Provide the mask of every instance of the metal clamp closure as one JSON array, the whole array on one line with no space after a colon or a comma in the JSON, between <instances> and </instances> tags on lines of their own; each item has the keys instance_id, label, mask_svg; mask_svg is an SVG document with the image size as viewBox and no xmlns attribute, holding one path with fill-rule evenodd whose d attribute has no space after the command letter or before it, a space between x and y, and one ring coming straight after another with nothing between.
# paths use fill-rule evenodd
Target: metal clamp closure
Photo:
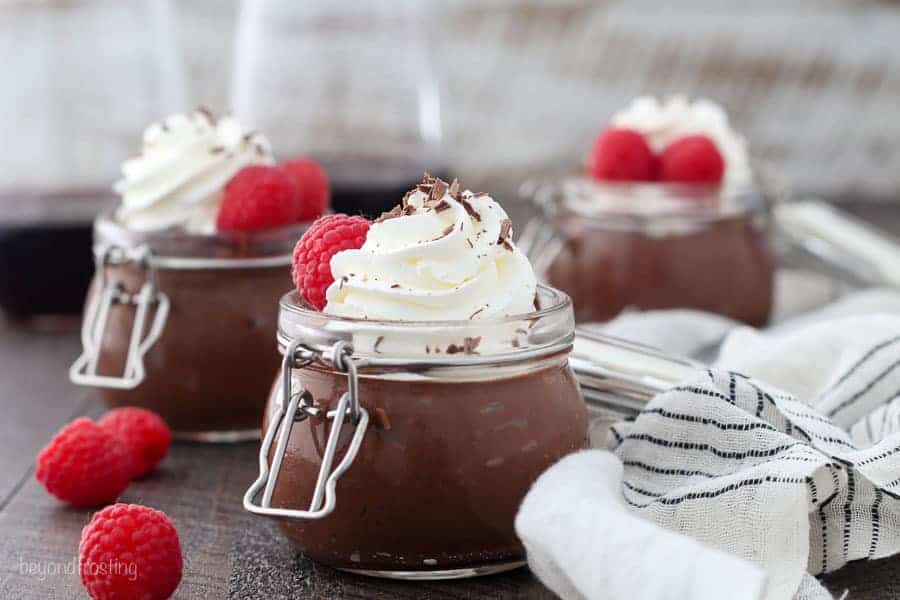
<instances>
[{"instance_id":1,"label":"metal clamp closure","mask_svg":"<svg viewBox=\"0 0 900 600\"><path fill-rule=\"evenodd\" d=\"M74 384L117 389L134 389L145 379L144 358L162 333L169 311L169 298L158 289L155 270L151 263L149 250L145 245L129 251L117 246L107 246L97 256L97 271L100 276L99 290L94 294L86 310L81 331L82 353L69 369L69 377ZM97 368L111 309L116 304L134 305L135 309L134 319L129 337L124 371L120 376L97 375ZM146 279L137 294L129 294L122 284L110 282L107 271L109 266L129 264L134 262L146 271ZM155 305L155 309L149 329L146 328L149 313Z\"/></svg>"},{"instance_id":2,"label":"metal clamp closure","mask_svg":"<svg viewBox=\"0 0 900 600\"><path fill-rule=\"evenodd\" d=\"M353 462L359 450L369 422L368 412L360 405L356 364L352 357L352 348L345 342L336 342L327 352L319 352L303 345L299 340L294 340L286 350L282 366L281 399L269 422L267 433L261 445L259 456L260 474L244 495L243 505L246 510L258 515L308 520L320 519L332 513L336 504L336 483ZM309 508L305 510L272 507L271 503L286 450L294 423L310 417L321 417L323 415L332 422ZM293 390L293 371L308 365L318 359L329 363L336 369L347 374L349 390L342 395L335 409L326 412L316 405L308 390ZM347 420L355 424L355 430L345 454L336 467L332 468L340 435ZM269 454L276 434L278 438L270 469ZM263 495L259 504L254 501L261 491Z\"/></svg>"}]
</instances>

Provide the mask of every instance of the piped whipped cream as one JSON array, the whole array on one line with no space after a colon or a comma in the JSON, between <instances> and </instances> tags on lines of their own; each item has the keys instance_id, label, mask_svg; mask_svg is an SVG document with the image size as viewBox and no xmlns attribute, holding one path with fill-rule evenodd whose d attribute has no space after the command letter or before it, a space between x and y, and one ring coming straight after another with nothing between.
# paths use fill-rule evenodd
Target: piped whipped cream
<instances>
[{"instance_id":1,"label":"piped whipped cream","mask_svg":"<svg viewBox=\"0 0 900 600\"><path fill-rule=\"evenodd\" d=\"M511 222L506 213L492 197L486 194L460 190L456 181L449 185L439 179L426 176L425 180L404 198L402 204L372 224L362 248L338 252L330 262L335 281L327 290L325 314L374 320L417 321L479 320L525 314L535 310L536 277L528 258L513 244Z\"/></svg>"},{"instance_id":2,"label":"piped whipped cream","mask_svg":"<svg viewBox=\"0 0 900 600\"><path fill-rule=\"evenodd\" d=\"M121 197L121 204L116 213L117 219L130 229L144 231L180 226L193 233L211 233L215 231L215 222L225 184L243 167L253 164L275 164L268 141L260 134L246 130L232 117L217 118L204 108L185 114L176 114L149 126L144 133L141 156L124 161L122 168L123 177L113 187Z\"/></svg>"},{"instance_id":3,"label":"piped whipped cream","mask_svg":"<svg viewBox=\"0 0 900 600\"><path fill-rule=\"evenodd\" d=\"M725 161L725 172L722 185L746 185L752 180L752 172L745 139L731 128L727 114L720 105L707 99L698 99L692 102L682 95L676 95L663 100L648 96L637 97L627 106L613 116L610 122L613 126L633 129L642 132L655 152L660 152L676 139L688 135L700 134L708 136L717 146Z\"/></svg>"}]
</instances>

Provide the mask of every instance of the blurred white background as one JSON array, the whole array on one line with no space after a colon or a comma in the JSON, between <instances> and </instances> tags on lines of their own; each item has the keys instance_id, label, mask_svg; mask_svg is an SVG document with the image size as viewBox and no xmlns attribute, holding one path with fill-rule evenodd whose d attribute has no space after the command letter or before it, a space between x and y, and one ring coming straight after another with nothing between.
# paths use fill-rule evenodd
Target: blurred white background
<instances>
[{"instance_id":1,"label":"blurred white background","mask_svg":"<svg viewBox=\"0 0 900 600\"><path fill-rule=\"evenodd\" d=\"M576 168L593 136L613 111L636 94L681 92L712 97L726 105L756 154L773 163L799 191L819 193L835 199L895 199L900 197L900 7L896 2L833 0L684 0L674 5L648 0L565 1L561 0L434 0L418 3L440 97L442 142L440 151L451 171L476 178L502 172L511 178ZM232 80L239 2L215 0L173 2L173 49L184 58L187 105L205 104L218 111L234 105ZM99 61L93 76L79 80L82 97L86 89L99 96L139 91L130 69ZM265 131L277 139L276 151L285 154L311 147L322 148L335 133L325 126L312 129ZM19 72L32 67L16 58L32 45L47 42L35 34L13 36L6 30L3 41L4 87L14 86ZM78 177L105 185L114 179L119 145L110 154L95 144L87 157L78 158ZM52 35L80 35L84 40L122 46L120 50L102 50L116 56L127 52L128 40L83 28L83 17L71 17L70 27ZM15 140L15 120L25 108L0 105L4 113L2 139ZM4 2L2 11L29 3L78 12L84 2L28 1ZM397 1L358 1L361 11L390 14L404 3ZM281 58L294 69L312 74L329 66L293 60L289 53ZM400 27L380 39L404 45L415 32ZM54 89L52 101L66 106L74 101L65 87ZM368 37L381 20L359 19L359 35ZM104 118L124 120L123 108L99 109ZM3 168L5 182L29 175L20 169ZM292 110L309 116L315 109L296 100ZM73 121L66 143L80 144L78 131ZM322 91L322 95L358 93L351 87ZM371 102L373 130L384 112ZM139 129L131 131L131 152L137 149ZM16 153L15 144L6 143L0 153Z\"/></svg>"}]
</instances>

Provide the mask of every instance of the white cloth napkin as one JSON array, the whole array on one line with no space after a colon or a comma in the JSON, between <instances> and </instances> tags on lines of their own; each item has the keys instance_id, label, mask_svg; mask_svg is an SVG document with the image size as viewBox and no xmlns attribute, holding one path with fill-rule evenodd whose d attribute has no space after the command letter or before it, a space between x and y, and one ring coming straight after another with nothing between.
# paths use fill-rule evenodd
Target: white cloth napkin
<instances>
[{"instance_id":1,"label":"white cloth napkin","mask_svg":"<svg viewBox=\"0 0 900 600\"><path fill-rule=\"evenodd\" d=\"M543 474L525 499L516 521L517 532L528 550L530 568L553 590L565 599L627 598L637 600L687 599L820 600L832 598L810 575L836 570L850 560L885 557L900 551L900 293L872 292L849 298L819 312L762 332L739 327L728 335L715 367L656 397L636 419L614 426L609 450L586 451L568 457ZM689 316L700 329L701 337L723 324L717 316L706 320L696 313ZM620 325L615 334L630 336Z\"/></svg>"}]
</instances>

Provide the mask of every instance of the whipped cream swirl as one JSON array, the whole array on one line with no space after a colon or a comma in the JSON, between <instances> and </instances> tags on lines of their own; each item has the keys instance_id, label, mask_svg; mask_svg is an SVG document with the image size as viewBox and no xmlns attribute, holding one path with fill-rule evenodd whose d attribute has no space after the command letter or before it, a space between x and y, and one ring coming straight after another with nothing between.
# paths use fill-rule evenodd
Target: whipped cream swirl
<instances>
[{"instance_id":1,"label":"whipped cream swirl","mask_svg":"<svg viewBox=\"0 0 900 600\"><path fill-rule=\"evenodd\" d=\"M207 110L199 109L187 114L177 114L149 126L144 133L141 156L125 161L122 167L123 178L113 187L123 200L116 214L119 221L130 229L144 231L180 226L194 233L213 233L221 198L221 193L226 183L243 167L252 164L273 164L274 160L267 140L257 133L247 131L234 119L228 116L218 120Z\"/></svg>"},{"instance_id":2,"label":"whipped cream swirl","mask_svg":"<svg viewBox=\"0 0 900 600\"><path fill-rule=\"evenodd\" d=\"M626 107L611 118L611 125L637 130L644 134L653 151L660 152L678 138L688 135L702 134L708 136L717 146L725 161L724 185L746 185L752 180L752 172L745 139L731 128L727 114L721 106L707 99L698 99L691 103L685 96L677 95L661 101L654 97L647 96L637 97Z\"/></svg>"},{"instance_id":3,"label":"whipped cream swirl","mask_svg":"<svg viewBox=\"0 0 900 600\"><path fill-rule=\"evenodd\" d=\"M534 310L536 279L529 260L512 242L511 220L497 202L487 194L460 192L456 181L449 185L439 179L427 178L405 197L402 204L373 224L362 247L357 250L345 250L334 255L330 264L335 281L326 292L326 313L346 317L399 321L435 321L488 319L529 313Z\"/></svg>"}]
</instances>

